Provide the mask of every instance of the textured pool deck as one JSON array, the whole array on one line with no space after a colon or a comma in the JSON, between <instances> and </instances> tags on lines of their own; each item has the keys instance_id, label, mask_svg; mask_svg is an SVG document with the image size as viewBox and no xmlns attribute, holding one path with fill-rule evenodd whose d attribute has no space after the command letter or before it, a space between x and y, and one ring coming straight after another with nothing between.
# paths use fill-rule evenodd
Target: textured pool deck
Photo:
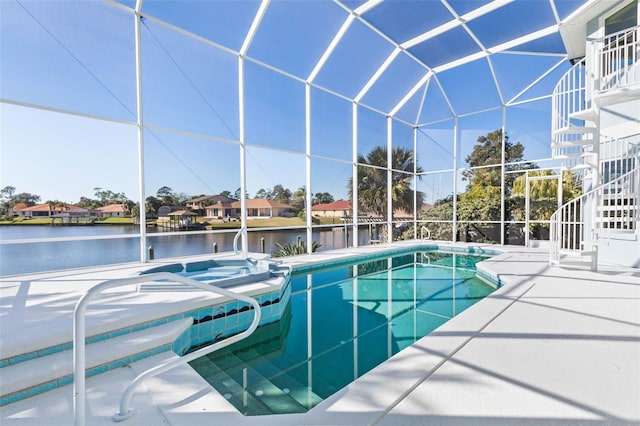
<instances>
[{"instance_id":1,"label":"textured pool deck","mask_svg":"<svg viewBox=\"0 0 640 426\"><path fill-rule=\"evenodd\" d=\"M263 417L244 417L186 365L147 380L131 401L137 413L122 425L303 425L505 424L551 424L574 425L609 424L640 424L640 270L603 265L596 274L581 266L551 267L545 250L494 246L484 247L505 252L481 265L486 274L499 277L506 285L306 413ZM2 353L70 332L73 307L84 290L101 281L132 273L128 266L4 278L0 280L0 345ZM117 410L122 392L135 376L168 356L160 354L87 380L87 425L113 425L111 417ZM70 385L1 407L0 425L72 425L72 389ZM104 296L89 317L126 321L133 307L136 314L152 316L154 309L164 309L173 303L190 304L199 302L200 292L181 294L176 301L174 293L134 294L123 289ZM353 250L339 250L288 259L295 264L326 262L352 254ZM367 253L389 248L382 245L363 248Z\"/></svg>"}]
</instances>

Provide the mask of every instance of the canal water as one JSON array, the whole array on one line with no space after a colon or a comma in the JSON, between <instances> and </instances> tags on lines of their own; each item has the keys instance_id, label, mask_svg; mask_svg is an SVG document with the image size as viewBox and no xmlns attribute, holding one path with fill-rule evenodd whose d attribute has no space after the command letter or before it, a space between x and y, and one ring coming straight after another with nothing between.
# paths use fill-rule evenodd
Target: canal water
<instances>
[{"instance_id":1,"label":"canal water","mask_svg":"<svg viewBox=\"0 0 640 426\"><path fill-rule=\"evenodd\" d=\"M31 240L50 238L96 237L97 239L54 242L35 242L12 244L0 244L0 276L85 267L138 261L140 257L140 241L137 227L113 225L107 226L90 226L10 225L0 227L0 241ZM229 230L229 232L212 234L161 235L147 236L147 245L152 245L155 259L212 253L216 244L218 252L233 251L233 239L238 230ZM271 253L277 249L276 243L283 245L296 242L298 237L306 242L306 230L302 228L294 230L248 231L248 251L260 253L263 239L266 253ZM343 227L313 230L313 240L321 245L319 251L345 247L345 232ZM369 230L363 227L358 235L359 245L369 244ZM349 229L348 246L353 244L352 233Z\"/></svg>"}]
</instances>

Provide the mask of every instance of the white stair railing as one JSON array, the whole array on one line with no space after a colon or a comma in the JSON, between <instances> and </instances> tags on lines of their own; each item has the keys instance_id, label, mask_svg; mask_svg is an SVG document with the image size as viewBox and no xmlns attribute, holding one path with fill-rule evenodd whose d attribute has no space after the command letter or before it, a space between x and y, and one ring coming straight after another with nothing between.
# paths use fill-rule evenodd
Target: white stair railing
<instances>
[{"instance_id":1,"label":"white stair railing","mask_svg":"<svg viewBox=\"0 0 640 426\"><path fill-rule=\"evenodd\" d=\"M581 158L587 146L593 143L597 136L584 127L584 117L578 114L591 110L592 90L594 84L586 81L590 78L587 72L586 59L585 57L564 74L555 87L552 96L552 157L563 160L566 167L572 167L582 162Z\"/></svg>"},{"instance_id":2,"label":"white stair railing","mask_svg":"<svg viewBox=\"0 0 640 426\"><path fill-rule=\"evenodd\" d=\"M234 237L233 244L234 255L235 253L236 255L240 253L240 251L238 248L238 242L243 233L246 229L246 226L242 226L238 231Z\"/></svg>"},{"instance_id":3,"label":"white stair railing","mask_svg":"<svg viewBox=\"0 0 640 426\"><path fill-rule=\"evenodd\" d=\"M613 89L631 86L640 82L640 70L633 65L639 61L640 55L640 26L635 27L611 34L599 39L590 41L592 51L600 59L600 66L598 70L600 83L598 90L604 92Z\"/></svg>"},{"instance_id":4,"label":"white stair railing","mask_svg":"<svg viewBox=\"0 0 640 426\"><path fill-rule=\"evenodd\" d=\"M138 375L126 389L121 399L119 410L113 417L114 421L126 420L134 414L134 410L130 408L130 402L133 392L144 379L155 376L183 364L203 356L248 337L258 327L261 316L261 308L258 302L251 297L236 293L185 277L166 272L160 272L138 276L105 281L89 289L79 300L74 310L73 360L74 372L73 390L74 404L74 426L84 426L86 421L85 346L86 331L85 324L85 311L92 297L107 289L150 281L177 282L215 293L232 299L236 299L250 304L254 311L254 318L247 330L223 340L204 347L184 356L168 360Z\"/></svg>"},{"instance_id":5,"label":"white stair railing","mask_svg":"<svg viewBox=\"0 0 640 426\"><path fill-rule=\"evenodd\" d=\"M598 109L595 104L607 98L620 100L620 93L614 89L625 89L628 96L630 87L637 88L640 83L640 25L602 38L588 40L587 56L575 64L559 81L554 89L552 97L552 157L563 161L565 167L570 168L583 163L584 159L598 151L592 146L598 143L597 119ZM588 126L584 121L594 123Z\"/></svg>"},{"instance_id":6,"label":"white stair railing","mask_svg":"<svg viewBox=\"0 0 640 426\"><path fill-rule=\"evenodd\" d=\"M606 240L612 232L635 232L640 224L640 167L636 166L633 170L584 194L565 204L551 215L550 238L551 243L550 258L550 264L559 264L562 255L591 256L592 262L592 270L597 270L597 259L598 243Z\"/></svg>"},{"instance_id":7,"label":"white stair railing","mask_svg":"<svg viewBox=\"0 0 640 426\"><path fill-rule=\"evenodd\" d=\"M591 96L587 97L586 87L588 86L586 83L587 76L586 69L586 58L583 58L564 74L555 86L552 97L552 132L555 136L559 130L569 127L571 123L571 116L575 113L589 108Z\"/></svg>"}]
</instances>

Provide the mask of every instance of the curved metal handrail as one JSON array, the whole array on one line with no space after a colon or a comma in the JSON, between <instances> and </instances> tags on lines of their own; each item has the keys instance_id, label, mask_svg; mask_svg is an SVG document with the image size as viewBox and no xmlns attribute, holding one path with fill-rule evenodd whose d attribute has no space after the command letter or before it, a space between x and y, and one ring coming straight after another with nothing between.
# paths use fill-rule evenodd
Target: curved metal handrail
<instances>
[{"instance_id":1,"label":"curved metal handrail","mask_svg":"<svg viewBox=\"0 0 640 426\"><path fill-rule=\"evenodd\" d=\"M234 255L235 253L236 255L240 253L237 246L238 246L238 240L242 234L246 229L246 226L242 226L239 230L234 237L233 244Z\"/></svg>"},{"instance_id":2,"label":"curved metal handrail","mask_svg":"<svg viewBox=\"0 0 640 426\"><path fill-rule=\"evenodd\" d=\"M132 416L135 411L129 407L131 397L135 389L144 379L154 376L248 337L258 327L261 316L261 309L259 303L251 297L236 293L185 277L167 272L160 272L139 276L104 281L88 290L80 299L74 310L73 360L74 372L73 390L74 400L74 426L83 426L86 420L85 351L85 340L86 336L85 321L85 311L92 297L106 289L150 281L163 280L171 282L178 282L248 303L254 308L254 319L248 329L243 332L200 349L184 356L168 360L138 375L126 389L121 399L119 410L113 417L113 421L122 421Z\"/></svg>"},{"instance_id":3,"label":"curved metal handrail","mask_svg":"<svg viewBox=\"0 0 640 426\"><path fill-rule=\"evenodd\" d=\"M431 233L429 229L425 226L422 226L421 229L421 239L424 240L426 239L427 240L431 239ZM427 236L425 239L424 234L426 230L427 234Z\"/></svg>"}]
</instances>

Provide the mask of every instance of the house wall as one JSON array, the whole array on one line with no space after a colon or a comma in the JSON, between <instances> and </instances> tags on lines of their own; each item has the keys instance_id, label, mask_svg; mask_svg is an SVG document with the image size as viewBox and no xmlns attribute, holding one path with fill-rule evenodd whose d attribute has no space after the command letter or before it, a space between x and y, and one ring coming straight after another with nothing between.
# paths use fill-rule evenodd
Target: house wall
<instances>
[{"instance_id":1,"label":"house wall","mask_svg":"<svg viewBox=\"0 0 640 426\"><path fill-rule=\"evenodd\" d=\"M601 135L614 138L621 138L633 135L640 134L640 99L622 103L601 108L600 113L600 128Z\"/></svg>"},{"instance_id":2,"label":"house wall","mask_svg":"<svg viewBox=\"0 0 640 426\"><path fill-rule=\"evenodd\" d=\"M315 216L322 217L343 217L348 216L348 212L344 210L316 210L318 211L313 211L313 215Z\"/></svg>"},{"instance_id":3,"label":"house wall","mask_svg":"<svg viewBox=\"0 0 640 426\"><path fill-rule=\"evenodd\" d=\"M609 105L601 107L599 117L600 136L605 140L609 138L618 139L640 134L640 99ZM598 261L608 263L636 267L640 267L640 228L640 224L636 222L636 229L632 231L619 231L611 230L606 239L598 244ZM604 36L604 19L629 3L629 0L622 3L613 4L606 12L588 22L586 30L587 38L598 38ZM585 219L585 229L595 229L593 221L588 215ZM595 183L586 177L584 184L585 192L594 187ZM599 66L599 61L587 62L588 73L594 73L593 66ZM640 196L637 194L635 202L640 202ZM587 245L590 238L586 238ZM589 54L588 45L586 54ZM634 71L639 72L640 67Z\"/></svg>"},{"instance_id":4,"label":"house wall","mask_svg":"<svg viewBox=\"0 0 640 426\"><path fill-rule=\"evenodd\" d=\"M640 99L601 108L600 121L600 130L602 135L614 138L623 138L640 133ZM606 240L598 246L599 254L599 261L610 263L636 267L640 267L640 228L640 224L636 224L636 230L621 232L612 231ZM636 202L640 202L640 195L636 197Z\"/></svg>"},{"instance_id":5,"label":"house wall","mask_svg":"<svg viewBox=\"0 0 640 426\"><path fill-rule=\"evenodd\" d=\"M107 218L108 217L121 217L124 215L120 212L102 212L101 215L101 217Z\"/></svg>"},{"instance_id":6,"label":"house wall","mask_svg":"<svg viewBox=\"0 0 640 426\"><path fill-rule=\"evenodd\" d=\"M600 262L610 263L611 264L622 265L640 268L640 241L637 228L635 234L612 233L607 242L600 245L598 257Z\"/></svg>"}]
</instances>

